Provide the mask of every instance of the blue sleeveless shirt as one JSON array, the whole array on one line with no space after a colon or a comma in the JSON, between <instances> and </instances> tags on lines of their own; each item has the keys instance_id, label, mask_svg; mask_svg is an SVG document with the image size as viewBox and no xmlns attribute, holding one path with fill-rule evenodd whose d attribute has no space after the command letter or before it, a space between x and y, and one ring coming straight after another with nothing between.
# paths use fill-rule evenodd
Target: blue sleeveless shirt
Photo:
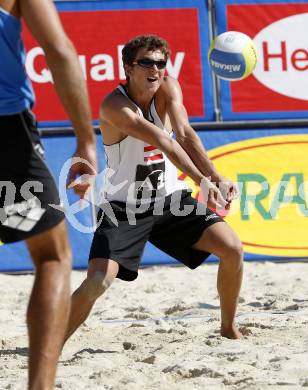
<instances>
[{"instance_id":1,"label":"blue sleeveless shirt","mask_svg":"<svg viewBox=\"0 0 308 390\"><path fill-rule=\"evenodd\" d=\"M28 108L31 108L34 102L34 93L29 79L25 70L25 52L23 43L21 37L21 23L18 18L15 17L0 7L0 115L8 115L18 113Z\"/></svg>"}]
</instances>

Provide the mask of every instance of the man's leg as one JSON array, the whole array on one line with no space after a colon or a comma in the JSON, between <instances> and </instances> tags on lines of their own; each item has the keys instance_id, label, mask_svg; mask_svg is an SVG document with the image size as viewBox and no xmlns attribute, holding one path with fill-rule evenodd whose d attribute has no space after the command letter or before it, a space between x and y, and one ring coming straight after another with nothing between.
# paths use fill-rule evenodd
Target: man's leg
<instances>
[{"instance_id":1,"label":"man's leg","mask_svg":"<svg viewBox=\"0 0 308 390\"><path fill-rule=\"evenodd\" d=\"M73 294L71 300L71 311L67 330L65 340L66 341L85 320L89 315L92 308L97 298L103 294L111 284L117 275L119 268L118 263L112 260L98 258L96 259L92 259L89 263L87 277L80 286Z\"/></svg>"},{"instance_id":2,"label":"man's leg","mask_svg":"<svg viewBox=\"0 0 308 390\"><path fill-rule=\"evenodd\" d=\"M242 336L235 324L235 317L238 301L242 281L243 269L243 252L242 245L239 239L232 229L225 223L216 223L205 230L198 241L192 248L212 253L219 257L220 259L217 281L217 287L220 298L221 314L221 335L230 338L238 338Z\"/></svg>"},{"instance_id":3,"label":"man's leg","mask_svg":"<svg viewBox=\"0 0 308 390\"><path fill-rule=\"evenodd\" d=\"M47 231L36 235L26 241L30 253L36 269L35 279L27 311L27 319L29 338L29 390L50 390L54 389L54 384L57 364L63 341L68 320L70 305L70 292L69 281L71 266L71 255L66 230L65 222L64 221Z\"/></svg>"}]
</instances>

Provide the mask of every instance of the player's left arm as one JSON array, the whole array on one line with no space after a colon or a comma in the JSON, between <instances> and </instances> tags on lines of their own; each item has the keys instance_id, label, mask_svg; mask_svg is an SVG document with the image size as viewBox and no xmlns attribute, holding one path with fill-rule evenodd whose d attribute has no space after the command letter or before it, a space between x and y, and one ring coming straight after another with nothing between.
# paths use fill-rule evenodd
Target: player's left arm
<instances>
[{"instance_id":1,"label":"player's left arm","mask_svg":"<svg viewBox=\"0 0 308 390\"><path fill-rule=\"evenodd\" d=\"M83 198L93 182L97 169L96 146L96 138L92 124L92 117L87 88L75 47L64 30L62 23L52 0L19 0L20 12L21 16L24 20L30 32L44 51L47 64L53 76L54 86L57 93L67 114L72 122L77 140L77 147L73 157L68 179L68 183L81 198Z\"/></svg>"},{"instance_id":2,"label":"player's left arm","mask_svg":"<svg viewBox=\"0 0 308 390\"><path fill-rule=\"evenodd\" d=\"M176 140L186 152L200 171L214 183L219 187L224 196L227 201L230 201L238 195L238 190L236 185L218 173L214 165L208 156L205 148L201 140L193 128L190 126L186 109L183 103L183 95L178 81L168 76L162 86L162 91L164 94L166 101L166 107L171 123L174 132L176 136Z\"/></svg>"}]
</instances>

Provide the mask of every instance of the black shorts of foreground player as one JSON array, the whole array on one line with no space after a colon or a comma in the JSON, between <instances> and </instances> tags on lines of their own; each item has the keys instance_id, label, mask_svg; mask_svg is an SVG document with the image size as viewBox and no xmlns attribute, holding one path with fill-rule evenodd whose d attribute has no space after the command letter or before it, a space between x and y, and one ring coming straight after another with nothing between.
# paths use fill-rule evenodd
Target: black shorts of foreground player
<instances>
[{"instance_id":1,"label":"black shorts of foreground player","mask_svg":"<svg viewBox=\"0 0 308 390\"><path fill-rule=\"evenodd\" d=\"M220 258L217 282L221 308L221 335L235 339L242 336L235 323L235 316L242 279L242 245L235 233L216 213L199 204L192 198L185 184L177 179L177 168L189 175L202 189L206 195L207 206L216 209L229 207L237 192L236 186L218 174L195 131L191 128L182 99L181 89L177 81L165 75L166 62L169 56L169 48L164 40L156 36L141 36L133 39L124 46L122 55L127 81L125 85L120 85L103 100L100 111L101 127L106 156L107 167L103 191L115 218L110 218L111 213L98 213L100 223L95 234L91 249L87 277L72 297L72 308L67 335L67 339L87 317L97 298L105 292L115 278L131 281L137 277L139 264L145 243L149 241L190 268L196 268L211 252ZM171 211L171 197L180 192L180 210L186 206L192 206L194 210L186 215L175 215ZM148 201L148 209L139 213L134 211L135 224L130 222L128 210L139 202L141 206ZM153 202L163 203L163 212L159 214L154 212ZM203 209L203 213L196 213L197 208ZM172 130L176 135L172 138Z\"/></svg>"},{"instance_id":2,"label":"black shorts of foreground player","mask_svg":"<svg viewBox=\"0 0 308 390\"><path fill-rule=\"evenodd\" d=\"M11 115L0 115L0 127L7 130L2 136L2 141L0 145L0 166L5 168L0 169L0 238L3 243L11 243L27 239L56 226L65 218L64 213L52 208L50 204L58 205L60 201L56 185L44 158L44 150L36 124L35 118L31 111L26 109L22 113Z\"/></svg>"}]
</instances>

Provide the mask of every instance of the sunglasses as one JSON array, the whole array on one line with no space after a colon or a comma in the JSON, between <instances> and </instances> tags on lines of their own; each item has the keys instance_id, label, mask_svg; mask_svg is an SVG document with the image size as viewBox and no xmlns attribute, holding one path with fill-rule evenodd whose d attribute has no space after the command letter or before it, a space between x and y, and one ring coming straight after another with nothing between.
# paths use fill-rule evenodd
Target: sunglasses
<instances>
[{"instance_id":1,"label":"sunglasses","mask_svg":"<svg viewBox=\"0 0 308 390\"><path fill-rule=\"evenodd\" d=\"M132 64L137 64L142 67L145 68L152 68L155 64L159 70L165 69L166 67L167 61L163 60L158 60L158 61L150 59L144 58L142 59L137 60Z\"/></svg>"}]
</instances>

